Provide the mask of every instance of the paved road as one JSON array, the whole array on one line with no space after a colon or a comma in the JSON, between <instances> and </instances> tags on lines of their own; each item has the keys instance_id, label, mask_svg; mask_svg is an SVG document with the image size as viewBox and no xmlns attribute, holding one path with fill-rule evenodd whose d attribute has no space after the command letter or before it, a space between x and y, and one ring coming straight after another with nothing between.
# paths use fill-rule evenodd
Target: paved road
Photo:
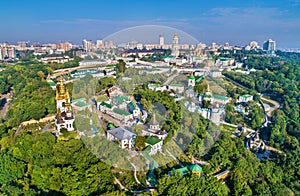
<instances>
[{"instance_id":1,"label":"paved road","mask_svg":"<svg viewBox=\"0 0 300 196\"><path fill-rule=\"evenodd\" d=\"M261 97L260 96L261 100L272 103L274 105L272 108L271 106L268 112L267 111L268 116L272 116L272 113L276 110L280 108L280 104L276 101L269 99L267 99L262 96Z\"/></svg>"},{"instance_id":2,"label":"paved road","mask_svg":"<svg viewBox=\"0 0 300 196\"><path fill-rule=\"evenodd\" d=\"M241 125L237 125L229 123L222 121L219 123L226 125L236 128L237 128ZM253 132L255 132L255 130L251 129L246 127L246 131Z\"/></svg>"},{"instance_id":3,"label":"paved road","mask_svg":"<svg viewBox=\"0 0 300 196\"><path fill-rule=\"evenodd\" d=\"M282 151L277 149L270 146L267 146L266 144L266 150L273 151L278 152L276 153L283 154L285 156L287 155Z\"/></svg>"},{"instance_id":4,"label":"paved road","mask_svg":"<svg viewBox=\"0 0 300 196\"><path fill-rule=\"evenodd\" d=\"M183 166L183 165L172 153L168 150L165 151L178 163L182 168Z\"/></svg>"},{"instance_id":5,"label":"paved road","mask_svg":"<svg viewBox=\"0 0 300 196\"><path fill-rule=\"evenodd\" d=\"M57 77L62 75L71 73L71 72L79 69L83 69L97 67L102 67L113 63L104 63L102 64L91 65L85 66L81 66L69 68L67 68L55 70L51 76L52 77Z\"/></svg>"},{"instance_id":6,"label":"paved road","mask_svg":"<svg viewBox=\"0 0 300 196\"><path fill-rule=\"evenodd\" d=\"M119 180L115 177L114 178L115 181L118 185L119 183L119 185L122 190L125 189L127 191L129 190L124 186L123 186Z\"/></svg>"},{"instance_id":7,"label":"paved road","mask_svg":"<svg viewBox=\"0 0 300 196\"><path fill-rule=\"evenodd\" d=\"M4 101L6 101L2 109L0 114L0 118L5 118L8 111L11 107L12 103L12 97L13 95L11 90L9 93L5 94L2 95L1 102L3 99L7 99Z\"/></svg>"},{"instance_id":8,"label":"paved road","mask_svg":"<svg viewBox=\"0 0 300 196\"><path fill-rule=\"evenodd\" d=\"M208 162L204 161L198 160L195 158L193 157L195 156L192 156L192 160L194 163L195 164L206 165L210 165Z\"/></svg>"},{"instance_id":9,"label":"paved road","mask_svg":"<svg viewBox=\"0 0 300 196\"><path fill-rule=\"evenodd\" d=\"M164 82L164 85L168 85L172 80L180 74L180 72L178 72L174 74L167 79L168 80Z\"/></svg>"},{"instance_id":10,"label":"paved road","mask_svg":"<svg viewBox=\"0 0 300 196\"><path fill-rule=\"evenodd\" d=\"M137 170L135 165L128 159L128 160L133 167L134 169L134 177L136 181L139 185L143 186L145 185L141 184L142 183L138 180L137 175Z\"/></svg>"}]
</instances>

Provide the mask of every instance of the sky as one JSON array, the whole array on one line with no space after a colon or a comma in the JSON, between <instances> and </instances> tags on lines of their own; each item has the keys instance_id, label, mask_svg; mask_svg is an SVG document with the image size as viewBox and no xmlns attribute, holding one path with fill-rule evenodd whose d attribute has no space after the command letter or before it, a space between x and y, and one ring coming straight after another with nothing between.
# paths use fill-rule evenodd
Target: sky
<instances>
[{"instance_id":1,"label":"sky","mask_svg":"<svg viewBox=\"0 0 300 196\"><path fill-rule=\"evenodd\" d=\"M201 42L208 44L215 42L220 45L228 42L232 45L246 45L251 41L257 41L260 45L266 40L270 38L276 41L278 48L300 48L300 0L205 0L153 0L149 1L141 0L38 0L17 0L11 1L5 0L0 3L0 42L6 42L15 43L18 41L27 41L45 43L51 42L56 43L67 41L80 44L83 38L91 40L103 39L114 33L126 28L143 25L162 25L181 30L189 34ZM143 40L137 40L143 42L148 39L146 34Z\"/></svg>"}]
</instances>

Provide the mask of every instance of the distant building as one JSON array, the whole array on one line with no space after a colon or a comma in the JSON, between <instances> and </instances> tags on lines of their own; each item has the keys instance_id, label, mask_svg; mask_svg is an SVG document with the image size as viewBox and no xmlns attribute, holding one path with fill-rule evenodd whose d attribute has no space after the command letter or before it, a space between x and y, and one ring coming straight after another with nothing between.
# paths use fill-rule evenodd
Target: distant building
<instances>
[{"instance_id":1,"label":"distant building","mask_svg":"<svg viewBox=\"0 0 300 196\"><path fill-rule=\"evenodd\" d=\"M104 49L104 45L103 40L97 40L96 43L96 48L102 50L100 49Z\"/></svg>"},{"instance_id":2,"label":"distant building","mask_svg":"<svg viewBox=\"0 0 300 196\"><path fill-rule=\"evenodd\" d=\"M238 100L235 102L240 103L245 102L246 103L250 101L253 101L253 96L251 95L245 94L240 96L239 96Z\"/></svg>"},{"instance_id":3,"label":"distant building","mask_svg":"<svg viewBox=\"0 0 300 196\"><path fill-rule=\"evenodd\" d=\"M256 41L251 41L248 46L245 47L245 50L256 50L260 49L260 47Z\"/></svg>"},{"instance_id":4,"label":"distant building","mask_svg":"<svg viewBox=\"0 0 300 196\"><path fill-rule=\"evenodd\" d=\"M133 149L134 147L135 142L136 134L133 133L126 129L122 127L117 127L119 128L113 128L109 130L107 130L107 139L110 141L117 142L122 149Z\"/></svg>"},{"instance_id":5,"label":"distant building","mask_svg":"<svg viewBox=\"0 0 300 196\"><path fill-rule=\"evenodd\" d=\"M63 56L65 57L59 56L54 56L50 57L44 57L40 59L41 62L46 63L65 63L70 61L74 59L72 58L71 58L68 56Z\"/></svg>"},{"instance_id":6,"label":"distant building","mask_svg":"<svg viewBox=\"0 0 300 196\"><path fill-rule=\"evenodd\" d=\"M223 95L215 94L210 92L206 92L199 95L199 101L201 101L206 100L211 102L212 103L227 104L229 101L230 103L230 98L227 97Z\"/></svg>"},{"instance_id":7,"label":"distant building","mask_svg":"<svg viewBox=\"0 0 300 196\"><path fill-rule=\"evenodd\" d=\"M86 52L90 52L94 50L95 48L94 43L91 41L84 39L82 42L84 51Z\"/></svg>"},{"instance_id":8,"label":"distant building","mask_svg":"<svg viewBox=\"0 0 300 196\"><path fill-rule=\"evenodd\" d=\"M265 41L263 45L263 50L270 51L275 51L276 49L276 42L271 39L270 39L266 41Z\"/></svg>"},{"instance_id":9,"label":"distant building","mask_svg":"<svg viewBox=\"0 0 300 196\"><path fill-rule=\"evenodd\" d=\"M57 44L57 50L63 50L64 52L68 51L72 49L72 44L68 42L64 42L66 43L61 43Z\"/></svg>"},{"instance_id":10,"label":"distant building","mask_svg":"<svg viewBox=\"0 0 300 196\"><path fill-rule=\"evenodd\" d=\"M161 35L159 37L159 45L162 46L165 44L164 41L164 37L165 36Z\"/></svg>"},{"instance_id":11,"label":"distant building","mask_svg":"<svg viewBox=\"0 0 300 196\"><path fill-rule=\"evenodd\" d=\"M231 58L220 58L216 60L215 65L216 66L221 67L221 68L225 66L230 66L234 64L235 63L235 59Z\"/></svg>"},{"instance_id":12,"label":"distant building","mask_svg":"<svg viewBox=\"0 0 300 196\"><path fill-rule=\"evenodd\" d=\"M172 55L175 55L173 56L178 57L179 55L179 48L180 50L179 41L179 37L175 34L174 33L173 40L172 51Z\"/></svg>"},{"instance_id":13,"label":"distant building","mask_svg":"<svg viewBox=\"0 0 300 196\"><path fill-rule=\"evenodd\" d=\"M94 60L83 60L79 62L79 66L83 66L81 67L88 66L92 66L99 65L99 66L103 65L103 66L108 64L106 63L110 63L111 61L96 59Z\"/></svg>"},{"instance_id":14,"label":"distant building","mask_svg":"<svg viewBox=\"0 0 300 196\"><path fill-rule=\"evenodd\" d=\"M163 91L167 90L166 86L160 85L162 84L150 83L152 84L148 84L148 88L151 90L155 91L159 91L163 92Z\"/></svg>"},{"instance_id":15,"label":"distant building","mask_svg":"<svg viewBox=\"0 0 300 196\"><path fill-rule=\"evenodd\" d=\"M170 84L168 87L169 90L172 90L181 94L182 93L184 92L184 85L182 84Z\"/></svg>"},{"instance_id":16,"label":"distant building","mask_svg":"<svg viewBox=\"0 0 300 196\"><path fill-rule=\"evenodd\" d=\"M214 70L216 71L211 71L209 72L209 76L213 78L222 77L222 75L221 71Z\"/></svg>"}]
</instances>

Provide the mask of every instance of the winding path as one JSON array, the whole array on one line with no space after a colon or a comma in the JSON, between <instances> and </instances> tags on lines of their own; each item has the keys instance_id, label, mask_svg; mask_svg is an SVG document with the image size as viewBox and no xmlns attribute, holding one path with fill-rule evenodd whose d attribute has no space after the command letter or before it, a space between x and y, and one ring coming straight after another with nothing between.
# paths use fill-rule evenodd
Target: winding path
<instances>
[{"instance_id":1,"label":"winding path","mask_svg":"<svg viewBox=\"0 0 300 196\"><path fill-rule=\"evenodd\" d=\"M143 186L145 185L141 184L142 183L138 180L137 175L137 170L135 165L128 159L128 160L133 167L134 169L134 177L136 181L139 185Z\"/></svg>"},{"instance_id":2,"label":"winding path","mask_svg":"<svg viewBox=\"0 0 300 196\"><path fill-rule=\"evenodd\" d=\"M115 181L118 185L119 183L119 185L122 190L125 189L127 191L129 190L123 185L121 183L115 176L114 178Z\"/></svg>"},{"instance_id":3,"label":"winding path","mask_svg":"<svg viewBox=\"0 0 300 196\"><path fill-rule=\"evenodd\" d=\"M268 116L272 116L272 113L276 110L280 108L280 104L276 101L269 99L267 99L262 96L259 98L264 101L272 103L274 105L272 108L271 106L268 112L267 111Z\"/></svg>"},{"instance_id":4,"label":"winding path","mask_svg":"<svg viewBox=\"0 0 300 196\"><path fill-rule=\"evenodd\" d=\"M180 72L178 72L169 77L168 78L164 83L164 85L168 85L172 80L180 74Z\"/></svg>"}]
</instances>

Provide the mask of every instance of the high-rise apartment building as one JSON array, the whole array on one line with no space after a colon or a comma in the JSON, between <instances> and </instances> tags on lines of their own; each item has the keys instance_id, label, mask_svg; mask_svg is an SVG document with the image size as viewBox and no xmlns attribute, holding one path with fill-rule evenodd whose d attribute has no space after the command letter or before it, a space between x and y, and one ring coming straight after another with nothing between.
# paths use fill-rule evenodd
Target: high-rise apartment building
<instances>
[{"instance_id":1,"label":"high-rise apartment building","mask_svg":"<svg viewBox=\"0 0 300 196\"><path fill-rule=\"evenodd\" d=\"M164 37L165 36L161 35L159 37L159 45L162 46L164 45Z\"/></svg>"},{"instance_id":2,"label":"high-rise apartment building","mask_svg":"<svg viewBox=\"0 0 300 196\"><path fill-rule=\"evenodd\" d=\"M263 50L270 51L275 51L276 49L276 42L271 39L270 39L266 41L265 41L263 45Z\"/></svg>"}]
</instances>

